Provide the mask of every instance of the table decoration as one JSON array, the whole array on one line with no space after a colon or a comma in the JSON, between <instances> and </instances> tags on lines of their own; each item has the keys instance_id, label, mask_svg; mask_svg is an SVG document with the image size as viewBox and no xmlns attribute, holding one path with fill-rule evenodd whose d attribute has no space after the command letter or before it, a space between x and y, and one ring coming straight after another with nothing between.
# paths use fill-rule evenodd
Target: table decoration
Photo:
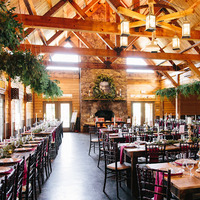
<instances>
[{"instance_id":1,"label":"table decoration","mask_svg":"<svg viewBox=\"0 0 200 200\"><path fill-rule=\"evenodd\" d=\"M4 167L0 166L0 174L6 174L10 172L12 172L12 168L10 167Z\"/></svg>"}]
</instances>

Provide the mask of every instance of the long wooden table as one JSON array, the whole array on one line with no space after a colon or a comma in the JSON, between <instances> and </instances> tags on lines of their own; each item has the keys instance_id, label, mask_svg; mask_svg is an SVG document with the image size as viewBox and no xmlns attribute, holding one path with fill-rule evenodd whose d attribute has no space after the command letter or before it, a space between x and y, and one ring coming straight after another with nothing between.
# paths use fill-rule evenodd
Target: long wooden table
<instances>
[{"instance_id":1,"label":"long wooden table","mask_svg":"<svg viewBox=\"0 0 200 200\"><path fill-rule=\"evenodd\" d=\"M136 198L138 195L137 178L136 170L136 166L138 163L138 158L141 157L145 157L145 145L140 145L140 147L138 148L124 148L124 152L129 158L130 156L131 162L131 187L132 193ZM166 151L175 151L179 149L180 148L174 145L167 145L166 147ZM120 146L126 145L128 143L121 143Z\"/></svg>"},{"instance_id":2,"label":"long wooden table","mask_svg":"<svg viewBox=\"0 0 200 200\"><path fill-rule=\"evenodd\" d=\"M196 164L193 170L192 168L193 177L189 175L189 171L186 167L184 170L185 170L183 174L184 175L172 176L171 177L171 191L175 196L181 200L193 200L195 195L198 193L200 193L200 173L198 173L196 172L197 166ZM147 164L147 167L154 169L160 169L162 168L167 169L176 167L181 168L181 166L177 165L175 166L170 163L158 163L156 164ZM198 200L200 198L200 194L199 196Z\"/></svg>"}]
</instances>

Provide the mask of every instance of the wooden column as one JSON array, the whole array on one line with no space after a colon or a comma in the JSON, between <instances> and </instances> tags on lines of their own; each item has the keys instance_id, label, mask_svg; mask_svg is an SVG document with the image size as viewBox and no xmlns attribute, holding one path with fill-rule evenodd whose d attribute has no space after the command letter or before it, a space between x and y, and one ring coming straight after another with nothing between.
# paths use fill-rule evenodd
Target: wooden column
<instances>
[{"instance_id":1,"label":"wooden column","mask_svg":"<svg viewBox=\"0 0 200 200\"><path fill-rule=\"evenodd\" d=\"M176 109L175 113L176 115L176 119L180 119L181 116L181 112L180 107L181 109L180 103L181 99L179 98L181 98L180 94L177 94L176 97ZM180 84L180 74L178 74L177 77L177 82L179 86Z\"/></svg>"},{"instance_id":2,"label":"wooden column","mask_svg":"<svg viewBox=\"0 0 200 200\"><path fill-rule=\"evenodd\" d=\"M8 131L5 132L4 138L9 138L11 136L12 126L12 110L11 105L12 107L11 100L12 102L11 95L11 79L9 76L8 83L8 90L7 88L8 92L8 114L7 112L8 118Z\"/></svg>"},{"instance_id":3,"label":"wooden column","mask_svg":"<svg viewBox=\"0 0 200 200\"><path fill-rule=\"evenodd\" d=\"M33 97L32 101L33 105L33 113L31 127L33 125L35 117L35 94L36 93L32 92L32 97Z\"/></svg>"},{"instance_id":4,"label":"wooden column","mask_svg":"<svg viewBox=\"0 0 200 200\"><path fill-rule=\"evenodd\" d=\"M26 101L27 103L26 94L26 86L24 86L24 96L23 100L24 106L24 124L25 128L27 125L27 121L26 108Z\"/></svg>"}]
</instances>

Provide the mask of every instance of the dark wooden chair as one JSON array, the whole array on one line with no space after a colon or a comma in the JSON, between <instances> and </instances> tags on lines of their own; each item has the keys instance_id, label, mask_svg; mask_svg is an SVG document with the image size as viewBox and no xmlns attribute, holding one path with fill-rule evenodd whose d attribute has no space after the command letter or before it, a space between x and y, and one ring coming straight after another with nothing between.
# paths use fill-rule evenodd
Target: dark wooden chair
<instances>
[{"instance_id":1,"label":"dark wooden chair","mask_svg":"<svg viewBox=\"0 0 200 200\"><path fill-rule=\"evenodd\" d=\"M3 179L0 184L0 200L4 199L3 198L3 193L4 185L3 181L4 183Z\"/></svg>"},{"instance_id":2,"label":"dark wooden chair","mask_svg":"<svg viewBox=\"0 0 200 200\"><path fill-rule=\"evenodd\" d=\"M28 162L27 174L26 181L26 185L22 187L22 196L23 196L25 200L29 200L31 197L31 200L37 200L36 183L36 152L31 155L29 155Z\"/></svg>"},{"instance_id":3,"label":"dark wooden chair","mask_svg":"<svg viewBox=\"0 0 200 200\"><path fill-rule=\"evenodd\" d=\"M196 161L197 157L197 153L199 149L198 142L194 143L180 143L180 151L183 153L185 153L187 158L189 157L195 159Z\"/></svg>"},{"instance_id":4,"label":"dark wooden chair","mask_svg":"<svg viewBox=\"0 0 200 200\"><path fill-rule=\"evenodd\" d=\"M121 182L127 180L130 176L130 170L131 166L130 164L125 162L122 164L120 164L119 157L119 152L118 147L116 142L108 141L104 141L103 145L104 149L105 168L105 175L104 182L103 191L105 194L105 190L107 178L115 177L116 184L117 196L119 199L119 189L118 185L119 183L121 187Z\"/></svg>"},{"instance_id":5,"label":"dark wooden chair","mask_svg":"<svg viewBox=\"0 0 200 200\"><path fill-rule=\"evenodd\" d=\"M43 185L45 180L45 176L46 174L46 180L48 175L47 173L46 160L47 145L47 138L44 138L41 151L41 167L40 165L41 169L40 168L41 172L41 177L42 183ZM44 173L45 171L45 174Z\"/></svg>"},{"instance_id":6,"label":"dark wooden chair","mask_svg":"<svg viewBox=\"0 0 200 200\"><path fill-rule=\"evenodd\" d=\"M92 147L94 150L94 154L95 152L95 148L99 147L98 146L97 147L98 143L97 128L95 127L89 127L90 140L89 149L88 155L90 155L90 154Z\"/></svg>"},{"instance_id":7,"label":"dark wooden chair","mask_svg":"<svg viewBox=\"0 0 200 200\"><path fill-rule=\"evenodd\" d=\"M37 146L36 153L36 179L38 186L40 194L41 193L42 177L43 171L42 173L43 168L42 167L43 157L42 152L43 154L43 149L44 141L43 141Z\"/></svg>"},{"instance_id":8,"label":"dark wooden chair","mask_svg":"<svg viewBox=\"0 0 200 200\"><path fill-rule=\"evenodd\" d=\"M15 180L16 172L16 168L14 168L10 174L5 176L5 178L2 182L3 186L2 195L2 200L13 200L14 196Z\"/></svg>"},{"instance_id":9,"label":"dark wooden chair","mask_svg":"<svg viewBox=\"0 0 200 200\"><path fill-rule=\"evenodd\" d=\"M52 171L51 160L51 135L50 135L47 142L47 150L45 156L45 167L46 169L45 170L47 174L46 173L47 179L49 177Z\"/></svg>"},{"instance_id":10,"label":"dark wooden chair","mask_svg":"<svg viewBox=\"0 0 200 200\"><path fill-rule=\"evenodd\" d=\"M166 145L164 144L159 145L155 144L145 144L145 151L146 163L153 163L164 162L165 153Z\"/></svg>"},{"instance_id":11,"label":"dark wooden chair","mask_svg":"<svg viewBox=\"0 0 200 200\"><path fill-rule=\"evenodd\" d=\"M151 200L157 198L157 199L161 199L170 200L171 196L170 188L171 180L171 170L165 171L153 169L149 169L145 167L139 167L139 165L138 164L136 168L137 172L137 176L139 192L139 196L140 200Z\"/></svg>"},{"instance_id":12,"label":"dark wooden chair","mask_svg":"<svg viewBox=\"0 0 200 200\"><path fill-rule=\"evenodd\" d=\"M14 200L18 199L21 200L22 198L22 189L23 185L24 171L24 167L25 159L23 156L23 159L17 164L16 175L15 181L14 194Z\"/></svg>"}]
</instances>

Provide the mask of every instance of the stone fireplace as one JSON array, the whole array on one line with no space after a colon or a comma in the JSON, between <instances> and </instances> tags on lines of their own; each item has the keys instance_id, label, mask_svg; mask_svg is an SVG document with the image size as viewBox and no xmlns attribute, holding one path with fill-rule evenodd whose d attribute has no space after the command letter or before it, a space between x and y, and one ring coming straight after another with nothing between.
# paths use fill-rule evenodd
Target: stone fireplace
<instances>
[{"instance_id":1,"label":"stone fireplace","mask_svg":"<svg viewBox=\"0 0 200 200\"><path fill-rule=\"evenodd\" d=\"M102 70L98 69L82 69L81 72L81 125L81 129L83 132L83 127L85 124L94 122L95 115L99 114L97 115L102 118L104 114L105 116L105 120L111 120L112 117L120 117L124 121L126 120L128 116L127 107L127 86L126 71L124 70L116 70L106 69ZM111 76L112 76L113 79L116 87L117 94L120 95L119 91L121 91L121 94L122 100L116 100L112 101L108 100L103 100L92 99L91 97L94 85L94 81L95 81L97 76L101 74L105 74Z\"/></svg>"}]
</instances>

